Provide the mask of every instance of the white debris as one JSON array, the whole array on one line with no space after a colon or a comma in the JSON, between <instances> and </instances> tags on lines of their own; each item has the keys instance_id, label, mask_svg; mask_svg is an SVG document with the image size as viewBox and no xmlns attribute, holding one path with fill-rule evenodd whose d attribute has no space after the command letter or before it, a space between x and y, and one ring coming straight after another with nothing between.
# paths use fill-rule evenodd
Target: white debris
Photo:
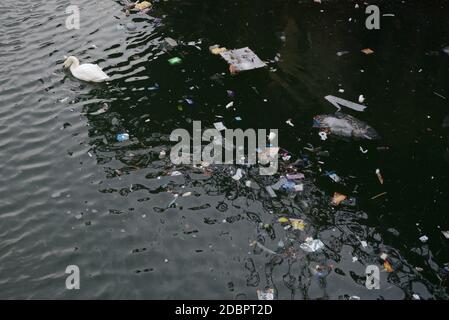
<instances>
[{"instance_id":1,"label":"white debris","mask_svg":"<svg viewBox=\"0 0 449 320\"><path fill-rule=\"evenodd\" d=\"M178 46L178 45L177 41L169 37L167 37L166 39L165 37L165 41L170 47L174 47Z\"/></svg>"},{"instance_id":2,"label":"white debris","mask_svg":"<svg viewBox=\"0 0 449 320\"><path fill-rule=\"evenodd\" d=\"M242 178L243 174L242 176L242 170L239 168L236 173L232 178L237 181L238 181Z\"/></svg>"},{"instance_id":3,"label":"white debris","mask_svg":"<svg viewBox=\"0 0 449 320\"><path fill-rule=\"evenodd\" d=\"M274 132L270 132L269 137L268 135L268 140L271 141L276 138L276 134Z\"/></svg>"},{"instance_id":4,"label":"white debris","mask_svg":"<svg viewBox=\"0 0 449 320\"><path fill-rule=\"evenodd\" d=\"M268 289L264 291L260 290L257 290L258 299L261 300L274 300L274 289Z\"/></svg>"},{"instance_id":5,"label":"white debris","mask_svg":"<svg viewBox=\"0 0 449 320\"><path fill-rule=\"evenodd\" d=\"M365 101L365 97L363 95L359 95L358 101L360 102L358 103L363 103Z\"/></svg>"},{"instance_id":6,"label":"white debris","mask_svg":"<svg viewBox=\"0 0 449 320\"><path fill-rule=\"evenodd\" d=\"M359 104L340 98L330 95L329 95L324 98L328 101L333 105L340 111L342 106L361 112L365 110L366 106Z\"/></svg>"},{"instance_id":7,"label":"white debris","mask_svg":"<svg viewBox=\"0 0 449 320\"><path fill-rule=\"evenodd\" d=\"M305 251L308 252L314 252L319 250L323 248L324 247L324 243L320 240L318 239L314 239L310 237L304 240L306 241L300 245L300 248Z\"/></svg>"},{"instance_id":8,"label":"white debris","mask_svg":"<svg viewBox=\"0 0 449 320\"><path fill-rule=\"evenodd\" d=\"M420 237L419 240L424 243L428 241L428 237L424 235Z\"/></svg>"},{"instance_id":9,"label":"white debris","mask_svg":"<svg viewBox=\"0 0 449 320\"><path fill-rule=\"evenodd\" d=\"M320 134L319 135L322 141L326 141L328 139L327 134L327 133L322 131L318 133Z\"/></svg>"},{"instance_id":10,"label":"white debris","mask_svg":"<svg viewBox=\"0 0 449 320\"><path fill-rule=\"evenodd\" d=\"M234 106L234 102L233 101L229 103L228 103L225 108L228 109Z\"/></svg>"},{"instance_id":11,"label":"white debris","mask_svg":"<svg viewBox=\"0 0 449 320\"><path fill-rule=\"evenodd\" d=\"M266 65L252 50L247 47L239 49L226 51L224 52L220 52L221 57L227 61L229 65L233 66L237 71L246 71L259 68L266 67Z\"/></svg>"},{"instance_id":12,"label":"white debris","mask_svg":"<svg viewBox=\"0 0 449 320\"><path fill-rule=\"evenodd\" d=\"M341 181L341 179L338 175L334 173L335 174L330 174L329 176L333 181L337 183Z\"/></svg>"},{"instance_id":13,"label":"white debris","mask_svg":"<svg viewBox=\"0 0 449 320\"><path fill-rule=\"evenodd\" d=\"M442 233L446 239L449 239L449 231L442 231Z\"/></svg>"}]
</instances>

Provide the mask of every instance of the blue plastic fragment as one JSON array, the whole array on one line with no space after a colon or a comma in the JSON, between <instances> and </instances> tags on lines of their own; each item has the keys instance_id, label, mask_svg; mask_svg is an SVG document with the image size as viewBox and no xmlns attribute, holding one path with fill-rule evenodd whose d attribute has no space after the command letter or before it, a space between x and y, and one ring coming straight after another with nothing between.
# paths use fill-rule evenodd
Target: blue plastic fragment
<instances>
[{"instance_id":1,"label":"blue plastic fragment","mask_svg":"<svg viewBox=\"0 0 449 320\"><path fill-rule=\"evenodd\" d=\"M129 140L129 134L127 133L123 133L121 134L117 134L116 139L118 140L116 141L123 142Z\"/></svg>"},{"instance_id":2,"label":"blue plastic fragment","mask_svg":"<svg viewBox=\"0 0 449 320\"><path fill-rule=\"evenodd\" d=\"M282 185L282 188L288 190L292 190L294 189L296 184L294 182L290 181L287 182Z\"/></svg>"}]
</instances>

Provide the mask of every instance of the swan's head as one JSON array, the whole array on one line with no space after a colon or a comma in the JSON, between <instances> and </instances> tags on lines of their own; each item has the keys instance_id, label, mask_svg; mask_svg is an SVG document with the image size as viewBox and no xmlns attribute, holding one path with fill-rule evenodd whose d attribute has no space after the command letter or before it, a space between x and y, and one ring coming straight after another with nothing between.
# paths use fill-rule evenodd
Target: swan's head
<instances>
[{"instance_id":1,"label":"swan's head","mask_svg":"<svg viewBox=\"0 0 449 320\"><path fill-rule=\"evenodd\" d=\"M76 57L72 56L69 56L65 61L63 66L65 67L63 68L68 68L72 65L78 66L79 65L79 61Z\"/></svg>"}]
</instances>

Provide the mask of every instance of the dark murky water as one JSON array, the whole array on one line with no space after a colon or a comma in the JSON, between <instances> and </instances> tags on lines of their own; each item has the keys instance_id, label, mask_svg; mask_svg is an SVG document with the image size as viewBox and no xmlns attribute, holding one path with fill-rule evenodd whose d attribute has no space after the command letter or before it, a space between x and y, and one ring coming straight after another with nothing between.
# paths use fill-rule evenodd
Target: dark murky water
<instances>
[{"instance_id":1,"label":"dark murky water","mask_svg":"<svg viewBox=\"0 0 449 320\"><path fill-rule=\"evenodd\" d=\"M391 1L379 2L381 13L396 15L382 17L380 31L367 31L364 26L364 4L357 10L349 0L316 5L311 1L160 1L149 14L125 16L120 1L78 1L81 11L81 30L69 31L65 27L67 1L1 2L0 7L0 178L0 298L196 298L257 299L256 289L274 288L278 299L344 299L354 295L366 299L410 299L414 293L423 298L447 299L448 289L442 269L449 260L448 241L440 231L449 229L448 130L442 128L443 118L449 114L449 57L440 50L449 44L448 3L441 1ZM222 120L228 128L279 128L279 144L293 155L291 161L306 158L304 192L296 194L278 193L278 199L271 199L263 188L280 177L259 177L255 169L244 168L245 176L239 183L231 179L233 167L212 166L205 170L187 166L173 167L168 159L159 160L160 150L170 150L169 133L176 127L191 129L191 120L201 120L205 127ZM314 115L336 111L323 97L330 94L354 101L363 93L368 107L364 113L347 112L372 125L383 138L376 142L321 141L311 122ZM265 61L271 61L268 68L230 77L225 62L208 52L208 47L217 43L230 48L249 46ZM61 68L65 56L76 55L83 62L97 63L112 77L110 82L98 85L80 82ZM372 263L381 267L381 290L366 290L364 268ZM81 291L65 290L65 268L73 263L81 269ZM298 247L308 235L323 241L325 249L308 254ZM307 224L304 231L284 230L279 217L302 218ZM356 206L328 204L335 191L356 198ZM186 43L167 53L159 45L168 36ZM380 254L387 253L393 272L384 271ZM310 145L329 151L329 158L306 150ZM235 90L235 110L224 108L231 101L225 91ZM114 137L121 132L129 132L131 140L120 144ZM324 172L335 171L343 180L335 184ZM254 239L277 254L249 246ZM317 275L315 266L332 266L332 271ZM105 114L93 115L105 102L111 107ZM374 171L380 168L386 182L380 186ZM178 56L184 62L172 67L166 60ZM173 194L193 193L188 197L179 197L172 207ZM375 53L367 56L359 50L370 47ZM131 32L125 26L132 21L138 27ZM170 177L172 170L182 171L182 176ZM253 180L253 188L245 187L245 180ZM425 244L418 239L425 234L429 239ZM371 201L372 197L383 192L387 194ZM194 40L199 48L186 44ZM291 118L295 127L285 124Z\"/></svg>"}]
</instances>

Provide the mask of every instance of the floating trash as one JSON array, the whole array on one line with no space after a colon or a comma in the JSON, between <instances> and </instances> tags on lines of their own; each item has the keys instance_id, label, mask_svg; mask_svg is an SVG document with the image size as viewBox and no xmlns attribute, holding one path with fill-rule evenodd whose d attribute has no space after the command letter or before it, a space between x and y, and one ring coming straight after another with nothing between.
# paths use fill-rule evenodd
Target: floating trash
<instances>
[{"instance_id":1,"label":"floating trash","mask_svg":"<svg viewBox=\"0 0 449 320\"><path fill-rule=\"evenodd\" d=\"M265 291L259 290L257 290L258 300L274 300L274 289L266 289Z\"/></svg>"},{"instance_id":2,"label":"floating trash","mask_svg":"<svg viewBox=\"0 0 449 320\"><path fill-rule=\"evenodd\" d=\"M173 48L177 46L178 46L178 42L175 40L169 37L168 37L164 39L165 43L170 47Z\"/></svg>"},{"instance_id":3,"label":"floating trash","mask_svg":"<svg viewBox=\"0 0 449 320\"><path fill-rule=\"evenodd\" d=\"M288 180L300 180L305 178L304 174L300 173L296 173L298 174L287 174L286 177Z\"/></svg>"},{"instance_id":4,"label":"floating trash","mask_svg":"<svg viewBox=\"0 0 449 320\"><path fill-rule=\"evenodd\" d=\"M331 103L333 105L340 111L341 110L341 106L343 106L356 111L363 112L366 108L366 106L349 101L341 98L330 95L326 96L325 95L325 99ZM363 96L361 96L360 95L359 100L360 102L361 98L362 97L362 101L363 103L364 99Z\"/></svg>"},{"instance_id":5,"label":"floating trash","mask_svg":"<svg viewBox=\"0 0 449 320\"><path fill-rule=\"evenodd\" d=\"M342 201L346 200L347 196L339 193L337 192L335 192L332 199L331 203L335 206L338 206Z\"/></svg>"},{"instance_id":6,"label":"floating trash","mask_svg":"<svg viewBox=\"0 0 449 320\"><path fill-rule=\"evenodd\" d=\"M290 222L292 227L294 230L298 230L303 231L305 228L306 224L303 220L299 219L291 219L293 218L289 219Z\"/></svg>"},{"instance_id":7,"label":"floating trash","mask_svg":"<svg viewBox=\"0 0 449 320\"><path fill-rule=\"evenodd\" d=\"M290 181L286 181L281 187L286 190L295 190L296 184L294 182Z\"/></svg>"},{"instance_id":8,"label":"floating trash","mask_svg":"<svg viewBox=\"0 0 449 320\"><path fill-rule=\"evenodd\" d=\"M228 63L228 64L234 68L234 72L238 72L245 71L266 67L266 64L260 60L260 59L252 50L247 47L239 49L224 51L219 53Z\"/></svg>"},{"instance_id":9,"label":"floating trash","mask_svg":"<svg viewBox=\"0 0 449 320\"><path fill-rule=\"evenodd\" d=\"M391 265L388 261L385 260L383 264L384 269L388 272L390 273L394 271L393 267Z\"/></svg>"},{"instance_id":10,"label":"floating trash","mask_svg":"<svg viewBox=\"0 0 449 320\"><path fill-rule=\"evenodd\" d=\"M348 54L349 54L349 51L339 51L341 52L337 52L336 55L340 57L341 56Z\"/></svg>"},{"instance_id":11,"label":"floating trash","mask_svg":"<svg viewBox=\"0 0 449 320\"><path fill-rule=\"evenodd\" d=\"M210 46L209 49L210 52L215 55L218 55L222 53L227 51L228 50L224 47L220 47L219 45L212 45L214 46Z\"/></svg>"},{"instance_id":12,"label":"floating trash","mask_svg":"<svg viewBox=\"0 0 449 320\"><path fill-rule=\"evenodd\" d=\"M320 134L319 135L322 141L326 141L328 139L327 134L326 132L322 131L318 133Z\"/></svg>"},{"instance_id":13,"label":"floating trash","mask_svg":"<svg viewBox=\"0 0 449 320\"><path fill-rule=\"evenodd\" d=\"M289 119L285 122L292 127L294 127L294 124L293 124L291 119Z\"/></svg>"},{"instance_id":14,"label":"floating trash","mask_svg":"<svg viewBox=\"0 0 449 320\"><path fill-rule=\"evenodd\" d=\"M242 170L239 168L236 173L232 178L237 181L238 181L243 177Z\"/></svg>"},{"instance_id":15,"label":"floating trash","mask_svg":"<svg viewBox=\"0 0 449 320\"><path fill-rule=\"evenodd\" d=\"M129 134L127 133L120 133L122 134L117 134L116 139L118 140L116 141L123 142L129 140Z\"/></svg>"},{"instance_id":16,"label":"floating trash","mask_svg":"<svg viewBox=\"0 0 449 320\"><path fill-rule=\"evenodd\" d=\"M318 239L314 239L310 237L306 239L305 242L300 245L300 248L305 251L311 253L311 252L315 252L323 248L324 247L324 243L320 240Z\"/></svg>"},{"instance_id":17,"label":"floating trash","mask_svg":"<svg viewBox=\"0 0 449 320\"><path fill-rule=\"evenodd\" d=\"M364 48L366 49L363 49L360 51L367 55L373 54L374 52L373 50L369 48Z\"/></svg>"},{"instance_id":18,"label":"floating trash","mask_svg":"<svg viewBox=\"0 0 449 320\"><path fill-rule=\"evenodd\" d=\"M383 185L384 184L384 180L382 175L380 171L380 169L376 169L375 173L379 181L379 183Z\"/></svg>"},{"instance_id":19,"label":"floating trash","mask_svg":"<svg viewBox=\"0 0 449 320\"><path fill-rule=\"evenodd\" d=\"M329 177L330 178L335 182L338 183L342 180L341 179L336 173L327 173L327 174Z\"/></svg>"},{"instance_id":20,"label":"floating trash","mask_svg":"<svg viewBox=\"0 0 449 320\"><path fill-rule=\"evenodd\" d=\"M379 194L372 197L371 196L371 200L373 200L388 194L387 192L383 192Z\"/></svg>"},{"instance_id":21,"label":"floating trash","mask_svg":"<svg viewBox=\"0 0 449 320\"><path fill-rule=\"evenodd\" d=\"M235 97L235 92L231 90L227 90L227 93L228 97L233 98Z\"/></svg>"},{"instance_id":22,"label":"floating trash","mask_svg":"<svg viewBox=\"0 0 449 320\"><path fill-rule=\"evenodd\" d=\"M135 8L139 10L143 10L148 9L152 7L152 4L150 2L146 1L142 1L142 2L135 4Z\"/></svg>"},{"instance_id":23,"label":"floating trash","mask_svg":"<svg viewBox=\"0 0 449 320\"><path fill-rule=\"evenodd\" d=\"M424 243L428 241L428 237L425 235L424 235L420 237L419 240Z\"/></svg>"},{"instance_id":24,"label":"floating trash","mask_svg":"<svg viewBox=\"0 0 449 320\"><path fill-rule=\"evenodd\" d=\"M182 63L182 59L178 57L175 57L168 60L168 61L170 65L176 65Z\"/></svg>"},{"instance_id":25,"label":"floating trash","mask_svg":"<svg viewBox=\"0 0 449 320\"><path fill-rule=\"evenodd\" d=\"M277 220L281 223L285 223L289 222L289 219L285 217L282 217Z\"/></svg>"},{"instance_id":26,"label":"floating trash","mask_svg":"<svg viewBox=\"0 0 449 320\"><path fill-rule=\"evenodd\" d=\"M234 102L232 102L228 103L225 107L227 109L228 109L234 106Z\"/></svg>"},{"instance_id":27,"label":"floating trash","mask_svg":"<svg viewBox=\"0 0 449 320\"><path fill-rule=\"evenodd\" d=\"M279 181L274 184L270 186L273 190L278 190L283 187L283 185L287 183L289 181L286 178L282 177L282 178L278 180Z\"/></svg>"}]
</instances>

